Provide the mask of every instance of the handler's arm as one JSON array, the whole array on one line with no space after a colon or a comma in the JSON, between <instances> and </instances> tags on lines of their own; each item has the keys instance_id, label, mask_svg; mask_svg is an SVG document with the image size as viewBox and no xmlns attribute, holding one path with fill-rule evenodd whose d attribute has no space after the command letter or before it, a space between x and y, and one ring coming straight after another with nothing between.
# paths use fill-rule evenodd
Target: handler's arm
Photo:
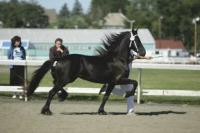
<instances>
[{"instance_id":1,"label":"handler's arm","mask_svg":"<svg viewBox=\"0 0 200 133\"><path fill-rule=\"evenodd\" d=\"M149 60L153 58L150 56L145 56L135 55L135 59L146 59Z\"/></svg>"}]
</instances>

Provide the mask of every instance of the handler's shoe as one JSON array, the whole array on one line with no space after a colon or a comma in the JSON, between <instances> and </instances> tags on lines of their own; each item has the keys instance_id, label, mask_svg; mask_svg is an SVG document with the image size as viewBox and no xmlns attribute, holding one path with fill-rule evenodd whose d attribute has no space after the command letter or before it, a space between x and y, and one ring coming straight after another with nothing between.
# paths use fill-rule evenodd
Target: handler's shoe
<instances>
[{"instance_id":1,"label":"handler's shoe","mask_svg":"<svg viewBox=\"0 0 200 133\"><path fill-rule=\"evenodd\" d=\"M129 112L131 113L127 113L126 115L131 116L136 116L138 115L134 112Z\"/></svg>"},{"instance_id":2,"label":"handler's shoe","mask_svg":"<svg viewBox=\"0 0 200 133\"><path fill-rule=\"evenodd\" d=\"M133 109L130 109L127 113L127 115L131 115L136 116L136 115Z\"/></svg>"}]
</instances>

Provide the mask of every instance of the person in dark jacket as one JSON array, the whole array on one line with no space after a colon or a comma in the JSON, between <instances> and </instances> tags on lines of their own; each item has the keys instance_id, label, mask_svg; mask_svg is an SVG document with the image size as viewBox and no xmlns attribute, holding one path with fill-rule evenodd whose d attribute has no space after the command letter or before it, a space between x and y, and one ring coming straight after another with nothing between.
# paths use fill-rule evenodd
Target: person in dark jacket
<instances>
[{"instance_id":1,"label":"person in dark jacket","mask_svg":"<svg viewBox=\"0 0 200 133\"><path fill-rule=\"evenodd\" d=\"M17 36L14 36L11 40L11 45L9 50L8 51L8 59L15 60L25 60L26 58L26 52L23 46L22 45L21 41L21 37ZM10 85L13 86L20 86L24 85L24 79L25 75L24 71L25 67L23 66L11 65L10 68ZM16 98L16 92L13 96L13 98ZM19 97L21 99L23 98L20 94Z\"/></svg>"},{"instance_id":2,"label":"person in dark jacket","mask_svg":"<svg viewBox=\"0 0 200 133\"><path fill-rule=\"evenodd\" d=\"M63 45L63 40L61 38L57 38L55 41L55 45L54 46L50 48L49 53L49 59L53 60L56 59L61 58L69 54L69 52L67 48ZM68 94L62 87L62 91L61 89L57 94L58 95L59 101L64 101L68 95ZM51 74L52 72L52 76L54 76L54 69L52 69Z\"/></svg>"},{"instance_id":3,"label":"person in dark jacket","mask_svg":"<svg viewBox=\"0 0 200 133\"><path fill-rule=\"evenodd\" d=\"M55 41L55 45L54 46L50 48L49 53L49 58L51 59L60 58L69 54L69 52L67 48L62 44L63 42L64 41L60 38L57 38Z\"/></svg>"}]
</instances>

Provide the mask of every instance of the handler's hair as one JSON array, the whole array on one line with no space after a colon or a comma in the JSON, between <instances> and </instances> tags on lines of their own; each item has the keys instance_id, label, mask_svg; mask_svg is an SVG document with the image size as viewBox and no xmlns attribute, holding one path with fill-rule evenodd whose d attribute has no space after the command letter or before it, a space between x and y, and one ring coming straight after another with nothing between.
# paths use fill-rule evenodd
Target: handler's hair
<instances>
[{"instance_id":1,"label":"handler's hair","mask_svg":"<svg viewBox=\"0 0 200 133\"><path fill-rule=\"evenodd\" d=\"M57 38L55 41L56 44L57 41L61 42L62 45L63 41L61 38Z\"/></svg>"},{"instance_id":2,"label":"handler's hair","mask_svg":"<svg viewBox=\"0 0 200 133\"><path fill-rule=\"evenodd\" d=\"M11 47L14 48L15 46L15 42L18 41L20 42L19 46L20 48L22 43L21 42L21 37L16 35L17 36L14 36L11 40Z\"/></svg>"}]
</instances>

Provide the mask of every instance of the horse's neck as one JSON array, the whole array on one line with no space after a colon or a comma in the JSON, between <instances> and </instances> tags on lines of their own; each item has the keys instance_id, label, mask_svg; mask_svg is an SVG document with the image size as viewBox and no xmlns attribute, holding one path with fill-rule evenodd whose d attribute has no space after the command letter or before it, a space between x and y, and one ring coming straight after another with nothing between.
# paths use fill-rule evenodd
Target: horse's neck
<instances>
[{"instance_id":1,"label":"horse's neck","mask_svg":"<svg viewBox=\"0 0 200 133\"><path fill-rule=\"evenodd\" d=\"M129 38L127 36L123 36L123 38L122 38L116 42L114 42L119 44L112 44L116 46L111 52L112 54L108 56L110 56L115 60L119 60L124 63L127 64L128 64L129 50L129 40L128 42Z\"/></svg>"},{"instance_id":2,"label":"horse's neck","mask_svg":"<svg viewBox=\"0 0 200 133\"><path fill-rule=\"evenodd\" d=\"M128 48L128 46L124 45L123 47L119 47L119 52L116 57L117 58L127 64L128 63L129 53L130 52Z\"/></svg>"}]
</instances>

